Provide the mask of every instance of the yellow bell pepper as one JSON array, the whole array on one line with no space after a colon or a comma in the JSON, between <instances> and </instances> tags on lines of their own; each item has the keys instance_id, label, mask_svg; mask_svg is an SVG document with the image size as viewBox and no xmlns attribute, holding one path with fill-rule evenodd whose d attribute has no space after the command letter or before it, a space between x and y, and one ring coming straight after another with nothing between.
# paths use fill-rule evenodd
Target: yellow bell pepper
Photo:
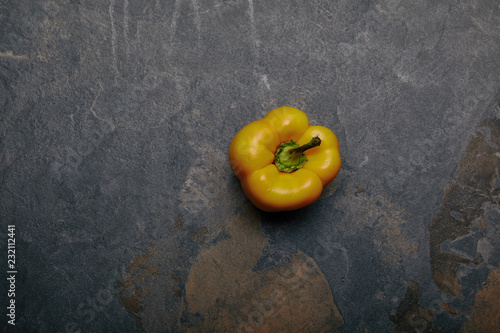
<instances>
[{"instance_id":1,"label":"yellow bell pepper","mask_svg":"<svg viewBox=\"0 0 500 333\"><path fill-rule=\"evenodd\" d=\"M311 126L305 113L293 107L283 106L269 112L263 119L251 122L238 132L231 142L229 149L229 160L234 171L241 183L243 191L253 204L261 210L272 212L298 209L310 204L317 200L325 186L335 178L340 170L341 162L338 140L335 134L327 128L322 126Z\"/></svg>"}]
</instances>

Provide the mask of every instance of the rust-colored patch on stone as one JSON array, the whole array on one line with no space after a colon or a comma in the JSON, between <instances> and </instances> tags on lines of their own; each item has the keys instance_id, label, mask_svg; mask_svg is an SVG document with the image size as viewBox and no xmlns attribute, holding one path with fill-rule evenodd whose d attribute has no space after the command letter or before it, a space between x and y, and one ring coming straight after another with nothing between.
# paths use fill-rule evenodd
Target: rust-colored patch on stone
<instances>
[{"instance_id":1,"label":"rust-colored patch on stone","mask_svg":"<svg viewBox=\"0 0 500 333\"><path fill-rule=\"evenodd\" d=\"M332 294L326 279L312 258L299 251L293 255L291 262L282 266L260 271L253 270L267 242L262 233L262 229L259 221L246 219L240 216L234 218L225 228L230 237L202 251L192 268L186 284L186 306L182 317L189 321L183 328L189 333L214 332L270 332L274 333L285 332L335 332L343 321L341 316L334 303Z\"/></svg>"},{"instance_id":2,"label":"rust-colored patch on stone","mask_svg":"<svg viewBox=\"0 0 500 333\"><path fill-rule=\"evenodd\" d=\"M449 314L453 316L458 316L461 314L460 310L459 310L455 308L449 304L445 302L444 301L441 305L441 309L442 309L448 313Z\"/></svg>"},{"instance_id":3,"label":"rust-colored patch on stone","mask_svg":"<svg viewBox=\"0 0 500 333\"><path fill-rule=\"evenodd\" d=\"M199 231L198 231L200 243L203 244L205 243L205 237L208 231L208 228L206 227L201 228Z\"/></svg>"},{"instance_id":4,"label":"rust-colored patch on stone","mask_svg":"<svg viewBox=\"0 0 500 333\"><path fill-rule=\"evenodd\" d=\"M194 241L198 240L200 244L204 244L206 240L206 236L208 232L208 228L206 227L202 227L204 228L201 228L197 231L193 231L189 232L189 237Z\"/></svg>"},{"instance_id":5,"label":"rust-colored patch on stone","mask_svg":"<svg viewBox=\"0 0 500 333\"><path fill-rule=\"evenodd\" d=\"M145 279L149 276L153 276L158 274L158 265L151 265L150 261L156 257L162 256L151 248L151 251L147 253L137 255L126 269L126 273L118 283L118 294L122 303L135 317L137 326L139 331L142 331L141 314L143 310L143 297L149 295L151 291L140 288L137 288L137 282Z\"/></svg>"},{"instance_id":6,"label":"rust-colored patch on stone","mask_svg":"<svg viewBox=\"0 0 500 333\"><path fill-rule=\"evenodd\" d=\"M394 332L398 333L409 332L416 332L435 333L442 332L431 328L435 318L435 312L418 303L419 302L419 287L418 283L411 281L408 285L403 299L395 310L391 311L390 318L395 326Z\"/></svg>"},{"instance_id":7,"label":"rust-colored patch on stone","mask_svg":"<svg viewBox=\"0 0 500 333\"><path fill-rule=\"evenodd\" d=\"M172 242L170 236L158 241L150 252L137 255L130 264L120 283L120 298L125 306L136 318L139 331L153 332L164 331L195 333L206 332L335 332L343 320L336 306L327 280L312 258L299 251L293 254L290 262L281 266L259 271L253 270L267 245L258 215L253 208L240 212L237 216L218 222L215 234L212 228L201 228L193 235L185 229L185 244ZM202 248L195 261L178 246L192 246ZM180 255L185 262L179 264Z\"/></svg>"},{"instance_id":8,"label":"rust-colored patch on stone","mask_svg":"<svg viewBox=\"0 0 500 333\"><path fill-rule=\"evenodd\" d=\"M459 267L443 262L439 267L435 267L433 274L433 279L438 282L438 284L442 291L451 295L457 297L461 294L462 288L456 272Z\"/></svg>"},{"instance_id":9,"label":"rust-colored patch on stone","mask_svg":"<svg viewBox=\"0 0 500 333\"><path fill-rule=\"evenodd\" d=\"M368 228L374 232L373 242L380 254L381 259L390 264L396 264L418 250L418 244L414 241L406 237L402 231L403 227L408 221L406 217L407 213L403 207L382 196L373 194L359 184L347 184L347 196L338 202L342 209L347 211L347 215L346 220L350 221L348 225L344 227L340 226L344 235L353 234L366 231ZM360 219L360 211L362 215Z\"/></svg>"},{"instance_id":10,"label":"rust-colored patch on stone","mask_svg":"<svg viewBox=\"0 0 500 333\"><path fill-rule=\"evenodd\" d=\"M469 319L464 329L464 333L487 332L500 332L500 270L493 270L489 275L482 288L476 295L474 305L469 313Z\"/></svg>"},{"instance_id":11,"label":"rust-colored patch on stone","mask_svg":"<svg viewBox=\"0 0 500 333\"><path fill-rule=\"evenodd\" d=\"M499 206L498 197L500 193L499 179L500 153L500 118L486 119L480 123L478 134L468 144L464 155L460 160L452 182L446 186L444 195L439 209L432 218L429 225L430 243L430 253L433 277L442 292L450 294L456 297L461 296L462 288L457 274L461 264L470 264L477 265L483 263L488 264L490 250L492 241L490 237L497 237L491 233L477 240L478 232L474 233L474 228L485 234L491 221L486 218L486 209L491 206L498 210Z\"/></svg>"},{"instance_id":12,"label":"rust-colored patch on stone","mask_svg":"<svg viewBox=\"0 0 500 333\"><path fill-rule=\"evenodd\" d=\"M182 214L179 214L175 217L174 222L175 226L171 228L171 232L178 231L182 228L183 224Z\"/></svg>"},{"instance_id":13,"label":"rust-colored patch on stone","mask_svg":"<svg viewBox=\"0 0 500 333\"><path fill-rule=\"evenodd\" d=\"M175 284L176 285L172 286L172 290L177 297L181 297L182 296L182 292L180 287L178 286L181 285L182 281L179 277L177 277L173 274L171 272L170 276L172 280Z\"/></svg>"}]
</instances>

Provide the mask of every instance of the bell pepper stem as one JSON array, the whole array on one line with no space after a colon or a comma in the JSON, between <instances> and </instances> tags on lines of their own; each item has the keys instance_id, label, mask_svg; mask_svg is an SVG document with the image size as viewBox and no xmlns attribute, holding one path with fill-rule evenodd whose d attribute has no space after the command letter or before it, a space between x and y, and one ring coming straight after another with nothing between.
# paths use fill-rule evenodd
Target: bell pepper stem
<instances>
[{"instance_id":1,"label":"bell pepper stem","mask_svg":"<svg viewBox=\"0 0 500 333\"><path fill-rule=\"evenodd\" d=\"M318 146L321 144L321 140L318 135L317 137L314 137L306 144L294 149L292 149L289 151L292 155L297 156L299 156L307 150Z\"/></svg>"},{"instance_id":2,"label":"bell pepper stem","mask_svg":"<svg viewBox=\"0 0 500 333\"><path fill-rule=\"evenodd\" d=\"M300 169L304 164L308 160L304 152L309 149L319 146L321 143L321 139L317 136L311 139L308 143L304 145L299 147L298 143L294 142L291 140L280 145L277 150L275 154L275 158L274 163L279 171L287 172L291 172Z\"/></svg>"}]
</instances>

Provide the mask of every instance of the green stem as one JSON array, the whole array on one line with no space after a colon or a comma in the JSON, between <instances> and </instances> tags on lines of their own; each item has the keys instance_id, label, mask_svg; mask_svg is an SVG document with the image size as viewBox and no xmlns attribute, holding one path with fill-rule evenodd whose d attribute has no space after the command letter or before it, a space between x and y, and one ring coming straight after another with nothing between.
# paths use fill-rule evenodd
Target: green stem
<instances>
[{"instance_id":1,"label":"green stem","mask_svg":"<svg viewBox=\"0 0 500 333\"><path fill-rule=\"evenodd\" d=\"M309 149L319 146L321 143L321 139L317 136L311 139L309 143L299 147L298 143L297 143L292 140L288 142L281 144L276 151L274 163L279 170L285 172L291 172L301 168L307 160L307 158L304 152Z\"/></svg>"},{"instance_id":2,"label":"green stem","mask_svg":"<svg viewBox=\"0 0 500 333\"><path fill-rule=\"evenodd\" d=\"M294 149L291 149L289 152L293 155L299 155L303 153L307 150L318 146L321 144L321 140L318 136L311 138L310 142L304 145Z\"/></svg>"}]
</instances>

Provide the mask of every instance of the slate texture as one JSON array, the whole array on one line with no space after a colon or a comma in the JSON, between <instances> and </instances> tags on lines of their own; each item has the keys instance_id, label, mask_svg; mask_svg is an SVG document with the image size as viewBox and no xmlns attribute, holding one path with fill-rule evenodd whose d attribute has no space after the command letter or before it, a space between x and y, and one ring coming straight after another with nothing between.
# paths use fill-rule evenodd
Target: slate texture
<instances>
[{"instance_id":1,"label":"slate texture","mask_svg":"<svg viewBox=\"0 0 500 333\"><path fill-rule=\"evenodd\" d=\"M500 332L500 3L491 0L437 1L382 0L378 1L136 0L0 0L0 250L2 254L1 327L3 332L418 332ZM281 105L295 106L308 114L311 124L327 126L338 135L343 165L338 176L315 204L295 212L268 214L255 209L245 197L226 157L230 140L243 126ZM8 225L15 225L15 296L9 296L7 256ZM9 303L15 299L15 326L8 323Z\"/></svg>"}]
</instances>

